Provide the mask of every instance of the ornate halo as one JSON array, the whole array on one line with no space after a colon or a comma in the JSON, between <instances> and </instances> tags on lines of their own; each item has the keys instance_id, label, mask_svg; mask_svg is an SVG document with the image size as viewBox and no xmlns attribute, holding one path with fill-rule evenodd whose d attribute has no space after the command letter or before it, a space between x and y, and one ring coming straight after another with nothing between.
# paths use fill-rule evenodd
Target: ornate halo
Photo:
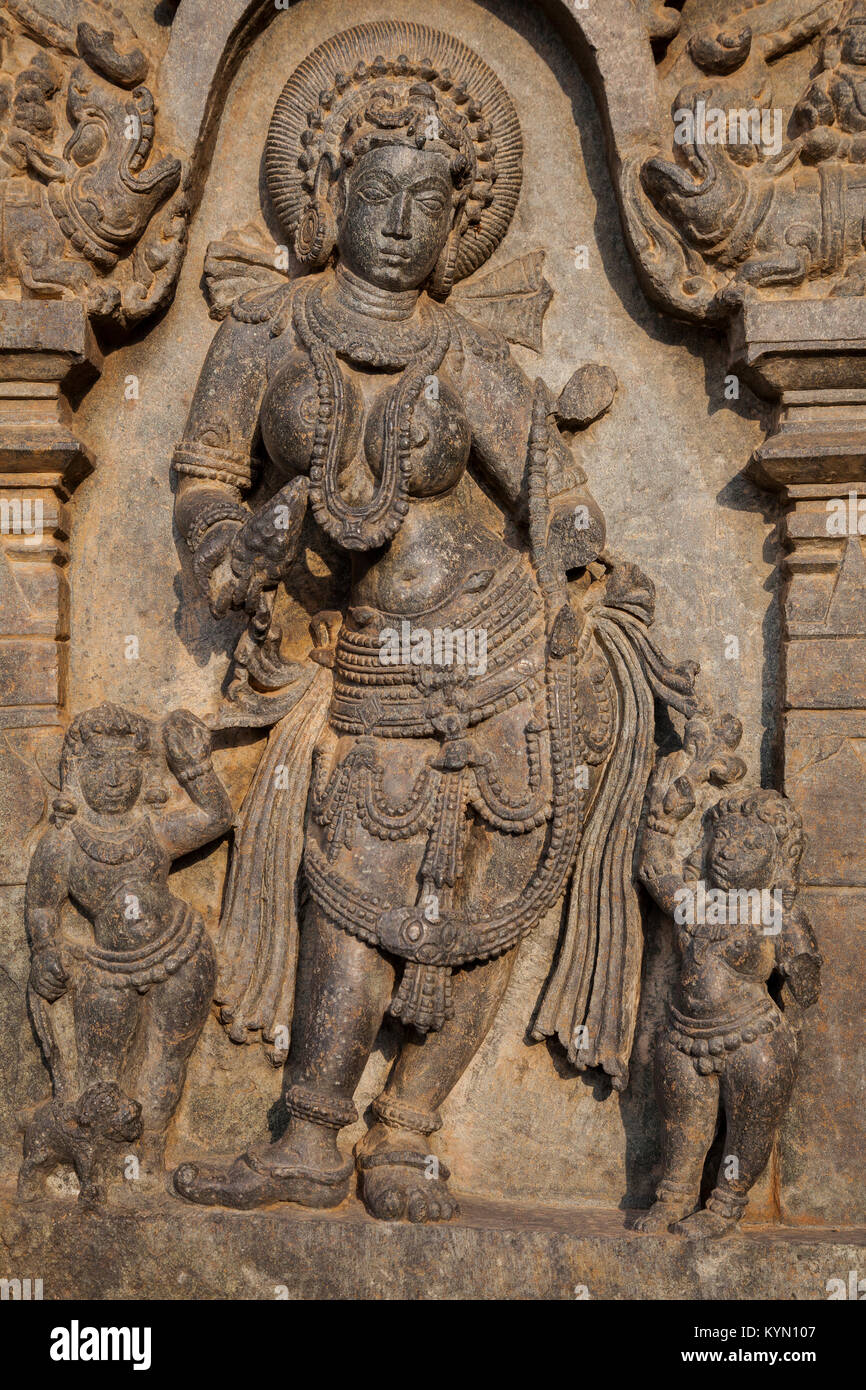
<instances>
[{"instance_id":1,"label":"ornate halo","mask_svg":"<svg viewBox=\"0 0 866 1390\"><path fill-rule=\"evenodd\" d=\"M293 237L312 196L318 164L327 153L338 168L344 139L377 89L405 94L417 83L428 83L450 121L456 121L475 148L475 181L466 201L468 224L462 234L453 277L462 280L487 260L504 236L513 215L521 186L522 142L516 110L498 78L474 51L457 38L414 22L384 21L356 26L329 39L312 51L289 78L276 104L266 141L265 164L268 188L276 213L289 236Z\"/></svg>"}]
</instances>

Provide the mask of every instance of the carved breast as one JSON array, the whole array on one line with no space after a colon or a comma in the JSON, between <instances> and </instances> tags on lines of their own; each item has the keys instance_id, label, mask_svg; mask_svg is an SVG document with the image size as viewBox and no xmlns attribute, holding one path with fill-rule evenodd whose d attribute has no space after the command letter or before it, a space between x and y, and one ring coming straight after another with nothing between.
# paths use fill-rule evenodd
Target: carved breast
<instances>
[{"instance_id":1,"label":"carved breast","mask_svg":"<svg viewBox=\"0 0 866 1390\"><path fill-rule=\"evenodd\" d=\"M427 382L413 408L410 430L410 472L407 481L409 494L418 497L436 496L454 486L465 470L471 444L471 432L458 395L447 382L437 375ZM275 465L288 476L308 472L320 408L315 371L307 354L297 349L290 352L273 375L264 397L260 420L263 443ZM385 444L387 413L397 387L393 377L387 386L376 388L381 375L363 375L341 367L343 428L340 446L339 464L341 471L355 460L365 462L374 478L381 474Z\"/></svg>"}]
</instances>

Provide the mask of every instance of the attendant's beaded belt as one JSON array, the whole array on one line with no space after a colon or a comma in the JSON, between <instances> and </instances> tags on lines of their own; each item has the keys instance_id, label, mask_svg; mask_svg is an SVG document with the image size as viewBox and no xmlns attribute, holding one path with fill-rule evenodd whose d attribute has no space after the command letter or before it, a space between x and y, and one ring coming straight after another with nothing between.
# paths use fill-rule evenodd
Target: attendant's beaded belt
<instances>
[{"instance_id":1,"label":"attendant's beaded belt","mask_svg":"<svg viewBox=\"0 0 866 1390\"><path fill-rule=\"evenodd\" d=\"M72 942L66 942L66 948L72 957L86 966L96 977L96 982L103 987L120 989L131 988L143 993L153 984L163 982L186 962L198 948L205 934L204 922L200 914L185 904L178 903L170 929L156 941L135 949L114 951Z\"/></svg>"},{"instance_id":2,"label":"attendant's beaded belt","mask_svg":"<svg viewBox=\"0 0 866 1390\"><path fill-rule=\"evenodd\" d=\"M767 998L734 1017L709 1019L695 1019L670 1006L667 1033L668 1040L681 1052L691 1057L696 1070L701 1075L724 1072L726 1057L742 1045L753 1042L758 1036L773 1031L782 1020L782 1015L771 999Z\"/></svg>"}]
</instances>

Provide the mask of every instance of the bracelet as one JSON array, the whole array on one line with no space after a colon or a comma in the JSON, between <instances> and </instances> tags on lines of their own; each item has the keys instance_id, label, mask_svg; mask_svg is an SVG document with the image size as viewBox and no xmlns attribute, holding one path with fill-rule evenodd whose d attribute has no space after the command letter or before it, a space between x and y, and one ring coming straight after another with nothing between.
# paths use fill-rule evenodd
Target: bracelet
<instances>
[{"instance_id":1,"label":"bracelet","mask_svg":"<svg viewBox=\"0 0 866 1390\"><path fill-rule=\"evenodd\" d=\"M175 774L179 782L185 786L212 770L212 765L209 758L190 767L182 769Z\"/></svg>"},{"instance_id":2,"label":"bracelet","mask_svg":"<svg viewBox=\"0 0 866 1390\"><path fill-rule=\"evenodd\" d=\"M187 535L187 544L190 550L195 552L207 531L214 525L223 520L233 520L243 524L249 518L250 512L238 502L234 502L229 499L217 499L202 507Z\"/></svg>"},{"instance_id":3,"label":"bracelet","mask_svg":"<svg viewBox=\"0 0 866 1390\"><path fill-rule=\"evenodd\" d=\"M650 813L647 818L647 828L656 833L671 837L675 836L677 832L677 826L661 820L653 813Z\"/></svg>"}]
</instances>

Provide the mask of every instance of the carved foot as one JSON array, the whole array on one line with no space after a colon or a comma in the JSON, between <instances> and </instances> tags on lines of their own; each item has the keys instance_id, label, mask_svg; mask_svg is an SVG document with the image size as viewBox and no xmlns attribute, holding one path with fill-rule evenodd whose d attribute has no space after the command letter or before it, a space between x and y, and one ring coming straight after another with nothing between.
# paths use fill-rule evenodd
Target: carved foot
<instances>
[{"instance_id":1,"label":"carved foot","mask_svg":"<svg viewBox=\"0 0 866 1390\"><path fill-rule=\"evenodd\" d=\"M446 1165L434 1157L408 1147L399 1149L383 1148L371 1153L359 1157L359 1193L368 1212L379 1220L407 1220L414 1223L447 1221L459 1213L459 1205L446 1187L450 1173Z\"/></svg>"},{"instance_id":2,"label":"carved foot","mask_svg":"<svg viewBox=\"0 0 866 1390\"><path fill-rule=\"evenodd\" d=\"M297 1155L280 1150L277 1166L268 1166L254 1153L243 1154L227 1168L214 1165L183 1164L174 1172L173 1189L184 1199L203 1205L219 1205L245 1210L287 1201L315 1208L330 1208L338 1205L347 1197L353 1166L349 1159L330 1173L316 1172L297 1160Z\"/></svg>"},{"instance_id":3,"label":"carved foot","mask_svg":"<svg viewBox=\"0 0 866 1390\"><path fill-rule=\"evenodd\" d=\"M669 1232L674 1222L678 1222L689 1213L694 1204L693 1202L680 1203L658 1200L648 1209L635 1218L632 1224L632 1229L641 1233L654 1234Z\"/></svg>"},{"instance_id":4,"label":"carved foot","mask_svg":"<svg viewBox=\"0 0 866 1390\"><path fill-rule=\"evenodd\" d=\"M683 1220L678 1220L672 1228L674 1233L692 1239L719 1239L733 1232L737 1226L737 1217L724 1215L717 1211L704 1209L694 1213Z\"/></svg>"}]
</instances>

